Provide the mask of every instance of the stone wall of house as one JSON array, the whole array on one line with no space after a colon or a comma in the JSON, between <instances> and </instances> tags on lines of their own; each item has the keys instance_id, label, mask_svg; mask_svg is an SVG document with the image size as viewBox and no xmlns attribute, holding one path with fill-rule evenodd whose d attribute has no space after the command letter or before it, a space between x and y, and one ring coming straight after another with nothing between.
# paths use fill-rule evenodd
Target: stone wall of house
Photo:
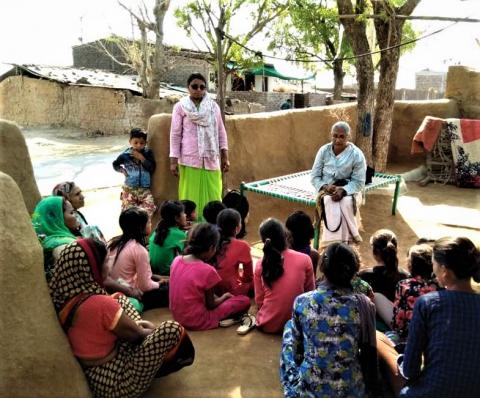
<instances>
[{"instance_id":1,"label":"stone wall of house","mask_svg":"<svg viewBox=\"0 0 480 398\"><path fill-rule=\"evenodd\" d=\"M444 92L445 90L446 77L446 73L441 72L427 71L421 71L416 73L415 80L415 89L427 91L431 89L435 90L438 92Z\"/></svg>"},{"instance_id":2,"label":"stone wall of house","mask_svg":"<svg viewBox=\"0 0 480 398\"><path fill-rule=\"evenodd\" d=\"M130 67L117 63L101 49L98 44L87 43L85 44L72 47L73 67L78 68L101 69L120 74L133 73ZM118 60L123 63L125 59L119 48L114 42L102 41L103 44L110 54L111 54Z\"/></svg>"},{"instance_id":3,"label":"stone wall of house","mask_svg":"<svg viewBox=\"0 0 480 398\"><path fill-rule=\"evenodd\" d=\"M163 80L164 82L184 87L186 87L188 78L192 73L197 72L201 73L207 80L210 88L214 87L209 75L214 73L214 67L204 60L186 57L179 55L169 55L167 61L168 65L168 69Z\"/></svg>"},{"instance_id":4,"label":"stone wall of house","mask_svg":"<svg viewBox=\"0 0 480 398\"><path fill-rule=\"evenodd\" d=\"M175 50L167 50L166 55L167 71L161 81L180 86L186 86L187 79L191 73L198 72L202 73L208 81L210 78L210 74L214 73L214 67L205 60L199 57L182 55L182 52L175 53ZM116 62L101 49L98 44L86 44L72 47L73 59L73 66L94 69L101 69L121 74L128 73L136 73L132 69ZM103 44L112 55L118 60L122 62L126 62L123 54L115 43L106 41L102 41ZM210 88L215 85L209 84Z\"/></svg>"},{"instance_id":5,"label":"stone wall of house","mask_svg":"<svg viewBox=\"0 0 480 398\"><path fill-rule=\"evenodd\" d=\"M429 89L399 89L395 90L395 100L431 100L440 99L444 98L444 91L439 91L436 89L433 88Z\"/></svg>"},{"instance_id":6,"label":"stone wall of house","mask_svg":"<svg viewBox=\"0 0 480 398\"><path fill-rule=\"evenodd\" d=\"M280 105L289 97L293 103L294 97L292 93L263 92L251 91L228 91L226 94L227 97L233 98L253 103L258 103L265 106L265 110L266 112L278 110L280 109Z\"/></svg>"},{"instance_id":7,"label":"stone wall of house","mask_svg":"<svg viewBox=\"0 0 480 398\"><path fill-rule=\"evenodd\" d=\"M95 87L77 86L71 86L45 80L41 80L22 76L14 76L6 79L0 83L0 118L11 120L25 127L57 127L70 127L82 129L91 132L99 132L107 135L124 133L135 127L141 127L146 128L151 115L159 113L170 113L173 107L174 100L167 99L151 100L132 95L129 91Z\"/></svg>"},{"instance_id":8,"label":"stone wall of house","mask_svg":"<svg viewBox=\"0 0 480 398\"><path fill-rule=\"evenodd\" d=\"M304 107L322 106L325 105L325 101L326 95L318 93L309 93L301 94L278 92L239 91L229 91L225 94L231 98L235 98L243 101L247 101L253 103L258 103L265 106L265 112L280 110L280 106L286 99L290 98L295 107L299 108Z\"/></svg>"}]
</instances>

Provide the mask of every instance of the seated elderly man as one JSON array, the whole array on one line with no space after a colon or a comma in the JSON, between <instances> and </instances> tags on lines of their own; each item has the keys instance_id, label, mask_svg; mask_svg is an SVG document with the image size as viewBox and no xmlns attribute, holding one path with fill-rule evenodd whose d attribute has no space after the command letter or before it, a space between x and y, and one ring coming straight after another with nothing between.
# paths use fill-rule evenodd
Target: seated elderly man
<instances>
[{"instance_id":1,"label":"seated elderly man","mask_svg":"<svg viewBox=\"0 0 480 398\"><path fill-rule=\"evenodd\" d=\"M357 209L361 202L361 192L365 185L366 167L366 161L362 151L350 141L350 126L344 120L334 124L331 129L331 142L322 146L317 153L311 172L311 183L320 194L322 206L322 218L324 222L323 232L321 238L320 247L324 247L333 242L358 243L362 241L358 230Z\"/></svg>"}]
</instances>

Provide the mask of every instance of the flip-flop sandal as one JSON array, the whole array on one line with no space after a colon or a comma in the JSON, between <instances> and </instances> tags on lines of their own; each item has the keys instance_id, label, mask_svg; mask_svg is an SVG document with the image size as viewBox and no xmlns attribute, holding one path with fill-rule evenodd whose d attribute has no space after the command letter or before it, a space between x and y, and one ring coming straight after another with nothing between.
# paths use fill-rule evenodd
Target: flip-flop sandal
<instances>
[{"instance_id":1,"label":"flip-flop sandal","mask_svg":"<svg viewBox=\"0 0 480 398\"><path fill-rule=\"evenodd\" d=\"M242 322L242 318L226 318L228 319L224 319L219 322L219 327L229 327L231 326Z\"/></svg>"},{"instance_id":2,"label":"flip-flop sandal","mask_svg":"<svg viewBox=\"0 0 480 398\"><path fill-rule=\"evenodd\" d=\"M242 319L241 324L236 330L237 334L241 335L245 335L255 328L256 324L256 320L255 316L250 314L246 314Z\"/></svg>"}]
</instances>

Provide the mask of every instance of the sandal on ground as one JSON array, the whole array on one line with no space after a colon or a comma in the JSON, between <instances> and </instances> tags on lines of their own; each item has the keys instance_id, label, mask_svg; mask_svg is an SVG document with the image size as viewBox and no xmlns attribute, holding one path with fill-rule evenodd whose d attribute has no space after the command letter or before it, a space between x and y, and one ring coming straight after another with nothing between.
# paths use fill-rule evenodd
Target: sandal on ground
<instances>
[{"instance_id":1,"label":"sandal on ground","mask_svg":"<svg viewBox=\"0 0 480 398\"><path fill-rule=\"evenodd\" d=\"M242 319L241 324L237 329L237 334L241 335L245 335L255 328L256 324L256 319L254 315L249 314L245 314Z\"/></svg>"},{"instance_id":2,"label":"sandal on ground","mask_svg":"<svg viewBox=\"0 0 480 398\"><path fill-rule=\"evenodd\" d=\"M243 318L241 317L237 318L230 318L224 319L219 322L219 326L222 327L229 327L236 324L241 323Z\"/></svg>"}]
</instances>

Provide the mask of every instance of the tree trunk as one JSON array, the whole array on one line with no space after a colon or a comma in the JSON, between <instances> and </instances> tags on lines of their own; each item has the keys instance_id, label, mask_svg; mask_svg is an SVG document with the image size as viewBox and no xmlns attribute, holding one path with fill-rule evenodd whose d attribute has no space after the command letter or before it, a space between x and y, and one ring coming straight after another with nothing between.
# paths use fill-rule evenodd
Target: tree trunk
<instances>
[{"instance_id":1,"label":"tree trunk","mask_svg":"<svg viewBox=\"0 0 480 398\"><path fill-rule=\"evenodd\" d=\"M163 75L164 76L166 69L166 61L163 42L164 33L163 32L163 22L170 3L168 0L156 0L153 12L155 20L155 23L152 30L155 32L155 45L152 57L152 64L150 80L147 94L147 98L154 99L158 99L160 96L160 86Z\"/></svg>"},{"instance_id":2,"label":"tree trunk","mask_svg":"<svg viewBox=\"0 0 480 398\"><path fill-rule=\"evenodd\" d=\"M358 88L357 93L357 113L356 144L363 152L367 161L370 166L374 165L372 154L372 143L374 99L374 68L371 56L363 56L356 59L356 76ZM345 33L352 46L354 54L357 55L370 52L370 47L367 39L365 22L359 19L353 20L341 19L341 22L345 29ZM366 0L357 0L354 12L351 0L337 0L339 14L346 14L361 13L365 10L366 4Z\"/></svg>"},{"instance_id":3,"label":"tree trunk","mask_svg":"<svg viewBox=\"0 0 480 398\"><path fill-rule=\"evenodd\" d=\"M142 93L143 97L148 98L149 86L148 71L149 55L147 38L147 34L145 26L139 22L138 26L141 33L140 54L141 59L140 62L141 65L138 71L140 79L140 84L142 88Z\"/></svg>"},{"instance_id":4,"label":"tree trunk","mask_svg":"<svg viewBox=\"0 0 480 398\"><path fill-rule=\"evenodd\" d=\"M373 126L374 135L373 146L373 154L375 161L375 166L377 171L385 171L387 164L392 124L394 103L395 88L398 70L400 55L400 47L381 53L380 66L380 73L379 82L376 95L375 112L375 116ZM378 42L381 48L397 44L401 41L401 36L402 28L403 22L399 22L392 24L382 22L379 24L375 23Z\"/></svg>"},{"instance_id":5,"label":"tree trunk","mask_svg":"<svg viewBox=\"0 0 480 398\"><path fill-rule=\"evenodd\" d=\"M334 60L333 62L334 84L334 94L333 99L336 100L341 100L341 97L343 89L343 79L345 75L345 73L343 70L343 61L341 60Z\"/></svg>"},{"instance_id":6,"label":"tree trunk","mask_svg":"<svg viewBox=\"0 0 480 398\"><path fill-rule=\"evenodd\" d=\"M376 95L375 114L373 125L373 156L375 160L375 167L377 171L385 171L387 166L389 148L392 125L394 105L395 89L400 57L400 46L381 53L379 82ZM386 2L373 2L374 13L391 16L389 18L383 19L375 19L374 21L377 40L380 48L386 48L400 44L402 40L404 20L395 19L395 14L410 15L421 0L408 0L401 8L394 8Z\"/></svg>"}]
</instances>

